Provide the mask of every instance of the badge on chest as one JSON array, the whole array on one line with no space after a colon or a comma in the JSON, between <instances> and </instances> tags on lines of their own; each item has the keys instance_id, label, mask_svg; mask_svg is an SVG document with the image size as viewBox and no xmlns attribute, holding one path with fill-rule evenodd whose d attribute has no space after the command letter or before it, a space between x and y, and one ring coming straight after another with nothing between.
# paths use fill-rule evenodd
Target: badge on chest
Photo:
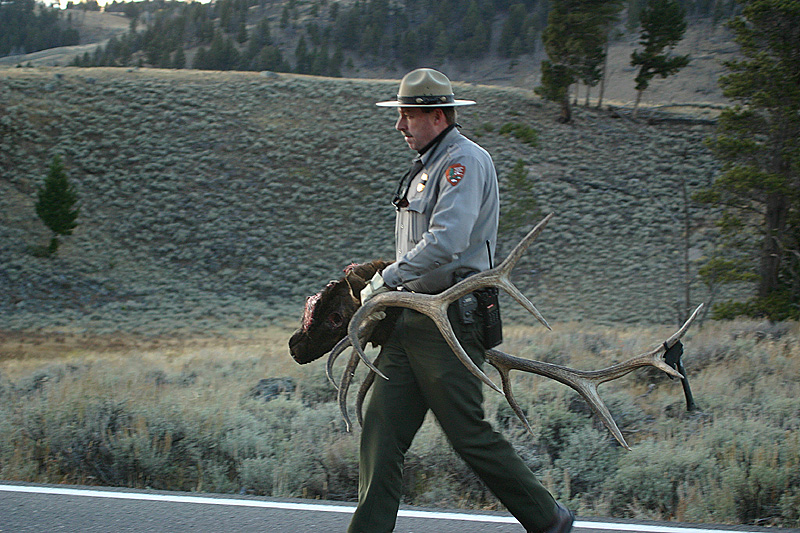
<instances>
[{"instance_id":1,"label":"badge on chest","mask_svg":"<svg viewBox=\"0 0 800 533\"><path fill-rule=\"evenodd\" d=\"M417 184L416 190L419 194L420 193L424 190L427 184L428 177L429 177L427 173L423 173L420 178L420 183Z\"/></svg>"}]
</instances>

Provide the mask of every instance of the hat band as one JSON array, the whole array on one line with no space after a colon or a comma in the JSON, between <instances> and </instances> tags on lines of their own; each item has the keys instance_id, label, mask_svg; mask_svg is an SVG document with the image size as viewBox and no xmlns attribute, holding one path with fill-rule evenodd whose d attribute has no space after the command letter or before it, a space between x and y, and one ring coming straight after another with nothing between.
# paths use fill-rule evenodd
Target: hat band
<instances>
[{"instance_id":1,"label":"hat band","mask_svg":"<svg viewBox=\"0 0 800 533\"><path fill-rule=\"evenodd\" d=\"M397 95L397 101L402 104L432 105L455 103L454 95L430 96L403 96Z\"/></svg>"}]
</instances>

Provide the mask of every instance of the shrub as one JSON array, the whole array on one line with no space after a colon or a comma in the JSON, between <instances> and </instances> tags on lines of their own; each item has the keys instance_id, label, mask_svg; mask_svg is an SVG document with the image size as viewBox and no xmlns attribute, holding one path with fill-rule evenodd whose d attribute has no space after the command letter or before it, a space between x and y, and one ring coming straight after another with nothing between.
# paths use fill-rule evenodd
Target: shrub
<instances>
[{"instance_id":1,"label":"shrub","mask_svg":"<svg viewBox=\"0 0 800 533\"><path fill-rule=\"evenodd\" d=\"M248 357L243 346L235 343L228 350L208 349L177 355L136 349L122 357L70 355L70 363L39 362L32 358L3 360L0 385L0 474L4 479L49 483L58 482L344 500L357 499L359 433L345 434L335 399L323 397L329 387L322 364L296 366L280 346L268 357ZM728 522L797 527L800 478L800 395L800 354L797 325L741 321L708 325L687 339L686 364L700 363L691 376L693 388L706 413L672 415L679 407L680 383L663 378L665 386L647 387L648 381L629 377L606 384L599 391L634 451L621 449L578 395L556 382L518 372L513 376L515 396L533 424L534 436L527 433L499 394L486 394L485 410L544 485L581 514L707 522ZM427 418L406 457L404 503L499 510L500 504L453 451L433 418ZM642 328L623 329L603 336L585 324L532 344L533 330L508 328L509 351L535 358L558 350L562 364L576 368L600 368L615 358L615 346L643 338ZM299 388L265 403L249 394L262 375L290 377ZM256 343L259 354L270 343Z\"/></svg>"},{"instance_id":2,"label":"shrub","mask_svg":"<svg viewBox=\"0 0 800 533\"><path fill-rule=\"evenodd\" d=\"M529 126L521 124L508 122L502 125L499 131L500 135L506 135L511 134L520 141L533 147L538 146L539 140L539 135L537 130Z\"/></svg>"},{"instance_id":3,"label":"shrub","mask_svg":"<svg viewBox=\"0 0 800 533\"><path fill-rule=\"evenodd\" d=\"M611 501L611 511L615 516L644 517L652 519L666 519L675 518L683 491L687 485L697 484L714 464L710 459L712 451L704 449L675 448L675 444L650 441L640 443L629 453L623 455L620 459L615 473L608 480L604 488Z\"/></svg>"}]
</instances>

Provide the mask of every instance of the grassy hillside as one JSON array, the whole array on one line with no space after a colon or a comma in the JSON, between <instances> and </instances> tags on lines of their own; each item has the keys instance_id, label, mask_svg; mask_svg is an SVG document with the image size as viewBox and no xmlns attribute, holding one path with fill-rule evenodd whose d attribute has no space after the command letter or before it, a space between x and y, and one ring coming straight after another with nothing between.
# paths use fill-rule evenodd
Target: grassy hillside
<instances>
[{"instance_id":1,"label":"grassy hillside","mask_svg":"<svg viewBox=\"0 0 800 533\"><path fill-rule=\"evenodd\" d=\"M393 128L394 112L375 108L374 101L393 96L398 82L315 78L292 75L113 69L27 68L0 70L0 329L22 330L55 327L101 332L120 330L157 333L237 327L248 328L299 315L304 298L338 275L349 262L392 256L393 210L388 202L412 155ZM549 319L618 322L675 323L677 301L683 297L684 186L689 193L709 183L717 168L701 141L713 131L706 125L637 122L578 107L574 125L556 124L557 110L519 89L458 85L457 94L480 102L462 113L463 132L493 153L501 181L503 213L515 213L531 203L508 178L521 160L541 213L531 213L518 229L503 233L500 257L546 212L557 215L517 269L516 281ZM49 234L34 214L35 192L55 154L60 154L81 198L80 226L53 259L34 258L29 249L46 241ZM691 259L701 258L711 246L706 212L691 204ZM539 132L536 147L502 131L505 124L529 126ZM709 298L693 278L691 305Z\"/></svg>"}]
</instances>

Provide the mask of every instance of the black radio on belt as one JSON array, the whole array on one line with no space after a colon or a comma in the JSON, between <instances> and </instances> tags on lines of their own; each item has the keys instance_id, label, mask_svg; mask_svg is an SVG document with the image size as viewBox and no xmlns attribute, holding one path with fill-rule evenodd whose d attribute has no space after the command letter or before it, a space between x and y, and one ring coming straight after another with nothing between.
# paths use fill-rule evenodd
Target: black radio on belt
<instances>
[{"instance_id":1,"label":"black radio on belt","mask_svg":"<svg viewBox=\"0 0 800 533\"><path fill-rule=\"evenodd\" d=\"M457 302L460 322L465 325L474 324L475 313L479 313L483 319L483 330L484 348L489 349L502 343L502 326L499 303L499 290L495 287L488 287L463 296ZM454 284L476 273L475 271L454 273Z\"/></svg>"},{"instance_id":2,"label":"black radio on belt","mask_svg":"<svg viewBox=\"0 0 800 533\"><path fill-rule=\"evenodd\" d=\"M492 348L502 343L502 323L500 314L499 299L499 289L495 287L490 287L475 292L478 302L478 307L484 318L484 347L487 349Z\"/></svg>"}]
</instances>

